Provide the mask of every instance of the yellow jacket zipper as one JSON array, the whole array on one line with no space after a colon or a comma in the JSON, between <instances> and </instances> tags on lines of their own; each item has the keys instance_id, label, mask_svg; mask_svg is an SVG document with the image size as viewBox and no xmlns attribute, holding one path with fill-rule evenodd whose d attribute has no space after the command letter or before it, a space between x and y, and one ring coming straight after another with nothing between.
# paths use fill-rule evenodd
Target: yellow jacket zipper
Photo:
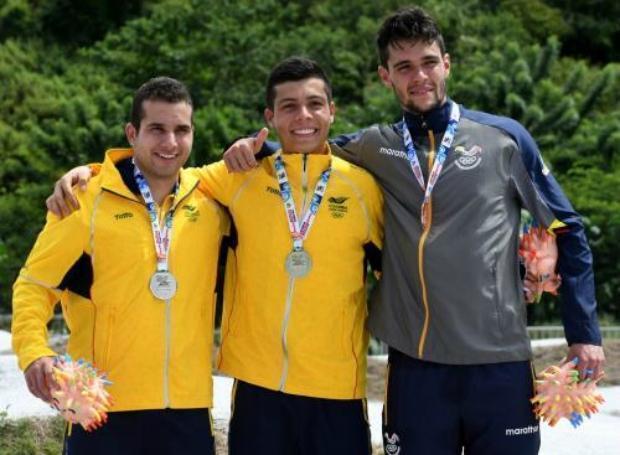
<instances>
[{"instance_id":1,"label":"yellow jacket zipper","mask_svg":"<svg viewBox=\"0 0 620 455\"><path fill-rule=\"evenodd\" d=\"M289 278L285 309L281 332L283 355L283 364L279 387L278 386L279 391L284 391L284 389L288 373L288 366L289 362L287 340L287 332L293 300L293 294L295 282L295 278L291 276ZM299 219L302 219L306 206L308 180L307 171L307 154L303 154L302 163L302 175L301 184L302 188L301 208L297 213Z\"/></svg>"}]
</instances>

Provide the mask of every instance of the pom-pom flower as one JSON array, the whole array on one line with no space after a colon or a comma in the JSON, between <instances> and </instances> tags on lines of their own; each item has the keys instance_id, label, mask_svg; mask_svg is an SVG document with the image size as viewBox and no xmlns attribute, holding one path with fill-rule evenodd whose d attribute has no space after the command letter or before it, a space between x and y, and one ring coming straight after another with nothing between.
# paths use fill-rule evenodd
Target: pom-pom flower
<instances>
[{"instance_id":1,"label":"pom-pom flower","mask_svg":"<svg viewBox=\"0 0 620 455\"><path fill-rule=\"evenodd\" d=\"M107 412L111 404L109 393L105 390L105 386L109 384L104 375L100 375L90 364L82 360L74 361L67 355L56 358L55 364L53 368L53 375L58 387L52 391L53 405L70 424L80 424L86 431L90 431L103 425L107 420Z\"/></svg>"},{"instance_id":2,"label":"pom-pom flower","mask_svg":"<svg viewBox=\"0 0 620 455\"><path fill-rule=\"evenodd\" d=\"M535 415L553 427L562 418L567 418L575 428L581 424L584 416L589 417L598 411L598 406L604 402L602 395L596 390L596 385L603 375L593 380L588 378L579 382L579 373L576 369L577 359L560 366L553 365L547 368L537 376L536 385L536 395L531 401L534 405Z\"/></svg>"},{"instance_id":3,"label":"pom-pom flower","mask_svg":"<svg viewBox=\"0 0 620 455\"><path fill-rule=\"evenodd\" d=\"M524 285L527 303L538 302L543 291L556 295L561 282L560 276L555 272L558 255L558 251L556 241L554 236L546 230L541 227L535 227L529 226L521 237L519 248L519 254L526 269L526 277Z\"/></svg>"}]
</instances>

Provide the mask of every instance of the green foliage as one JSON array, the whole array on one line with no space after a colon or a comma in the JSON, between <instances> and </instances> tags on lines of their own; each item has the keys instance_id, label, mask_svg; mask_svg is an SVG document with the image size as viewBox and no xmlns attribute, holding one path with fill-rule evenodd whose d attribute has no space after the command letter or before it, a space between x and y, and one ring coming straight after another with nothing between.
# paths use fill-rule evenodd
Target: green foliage
<instances>
[{"instance_id":1,"label":"green foliage","mask_svg":"<svg viewBox=\"0 0 620 455\"><path fill-rule=\"evenodd\" d=\"M43 222L45 211L43 203L53 180L74 163L101 159L101 151L112 144L123 144L122 126L129 104L129 99L120 98L115 84L111 83L105 74L84 65L72 64L66 59L62 48L52 45L45 46L39 41L19 41L11 39L0 45L0 79L4 80L0 88L0 158L2 165L0 173L0 239L5 254L0 256L0 306L6 306L10 300L11 285Z\"/></svg>"},{"instance_id":2,"label":"green foliage","mask_svg":"<svg viewBox=\"0 0 620 455\"><path fill-rule=\"evenodd\" d=\"M564 180L564 187L571 197L574 204L580 209L587 219L589 240L592 247L596 265L597 299L604 304L605 312L613 316L616 320L620 319L620 303L617 298L620 293L620 246L618 242L620 234L620 167L611 172L596 168L590 168L585 162L583 167L573 167Z\"/></svg>"},{"instance_id":3,"label":"green foliage","mask_svg":"<svg viewBox=\"0 0 620 455\"><path fill-rule=\"evenodd\" d=\"M62 452L62 444L65 427L64 421L60 417L50 418L8 419L6 411L0 411L0 443L0 455L54 455Z\"/></svg>"},{"instance_id":4,"label":"green foliage","mask_svg":"<svg viewBox=\"0 0 620 455\"><path fill-rule=\"evenodd\" d=\"M564 47L564 52L568 55L580 58L585 58L598 63L605 63L611 61L618 61L620 57L620 51L618 47L620 40L620 28L617 23L620 16L620 3L613 0L545 0L545 2L559 11L568 27L567 34L563 37Z\"/></svg>"},{"instance_id":5,"label":"green foliage","mask_svg":"<svg viewBox=\"0 0 620 455\"><path fill-rule=\"evenodd\" d=\"M264 83L271 67L282 58L296 53L317 59L332 77L338 111L333 133L350 132L373 123L394 121L401 113L393 94L378 81L374 36L383 17L401 5L393 0L344 2L340 1L228 0L213 3L202 0L135 0L128 2L5 0L0 9L0 197L0 310L9 307L10 287L44 219L43 201L56 177L77 163L100 161L105 148L125 145L122 127L128 116L133 91L148 78L164 74L186 81L194 97L196 134L192 164L217 160L224 145L236 137L255 131L262 125ZM449 95L469 107L512 117L524 124L537 140L545 158L579 211L586 217L595 259L599 301L602 311L617 317L620 298L617 263L618 207L608 201L619 201L617 191L620 118L617 47L607 45L617 34L617 3L587 1L598 6L589 9L563 0L427 0L418 3L439 19L452 63ZM592 58L598 66L565 55ZM598 53L588 53L593 42Z\"/></svg>"},{"instance_id":6,"label":"green foliage","mask_svg":"<svg viewBox=\"0 0 620 455\"><path fill-rule=\"evenodd\" d=\"M0 8L0 41L10 37L15 37L28 35L34 32L38 32L40 29L39 25L27 0L7 0Z\"/></svg>"},{"instance_id":7,"label":"green foliage","mask_svg":"<svg viewBox=\"0 0 620 455\"><path fill-rule=\"evenodd\" d=\"M528 33L539 41L543 41L550 35L562 36L569 31L569 27L562 17L561 11L552 7L547 5L546 2L539 0L501 0L499 7L501 10L517 17Z\"/></svg>"},{"instance_id":8,"label":"green foliage","mask_svg":"<svg viewBox=\"0 0 620 455\"><path fill-rule=\"evenodd\" d=\"M48 39L71 48L90 44L102 38L109 31L117 28L129 19L143 13L151 2L143 0L108 0L104 2L96 0L47 0L43 1L29 0L6 0L3 6L0 6L0 39L24 37L32 38L43 35Z\"/></svg>"}]
</instances>

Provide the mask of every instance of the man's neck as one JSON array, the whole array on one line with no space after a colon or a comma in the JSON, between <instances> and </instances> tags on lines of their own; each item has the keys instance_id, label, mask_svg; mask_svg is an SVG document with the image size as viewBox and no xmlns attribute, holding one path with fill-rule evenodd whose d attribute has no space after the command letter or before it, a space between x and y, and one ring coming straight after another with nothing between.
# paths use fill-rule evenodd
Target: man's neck
<instances>
[{"instance_id":1,"label":"man's neck","mask_svg":"<svg viewBox=\"0 0 620 455\"><path fill-rule=\"evenodd\" d=\"M154 200L159 207L167 196L171 194L173 190L175 185L178 181L178 175L172 178L167 179L159 178L150 178L145 175L145 178L149 186L150 191Z\"/></svg>"},{"instance_id":2,"label":"man's neck","mask_svg":"<svg viewBox=\"0 0 620 455\"><path fill-rule=\"evenodd\" d=\"M439 109L445 105L447 101L447 97L425 111L421 111L413 107L402 105L401 106L404 112L416 116L424 117L433 111Z\"/></svg>"}]
</instances>

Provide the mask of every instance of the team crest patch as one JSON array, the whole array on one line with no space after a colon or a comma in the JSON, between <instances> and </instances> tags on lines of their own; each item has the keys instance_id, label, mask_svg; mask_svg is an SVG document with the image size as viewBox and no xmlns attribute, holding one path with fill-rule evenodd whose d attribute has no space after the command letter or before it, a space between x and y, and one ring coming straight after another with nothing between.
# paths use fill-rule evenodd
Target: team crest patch
<instances>
[{"instance_id":1,"label":"team crest patch","mask_svg":"<svg viewBox=\"0 0 620 455\"><path fill-rule=\"evenodd\" d=\"M330 213L333 218L343 218L348 211L348 206L347 208L346 201L350 198L346 197L330 197L328 200L329 205L328 206Z\"/></svg>"},{"instance_id":2,"label":"team crest patch","mask_svg":"<svg viewBox=\"0 0 620 455\"><path fill-rule=\"evenodd\" d=\"M455 162L459 169L464 170L470 170L475 168L481 163L482 157L482 150L480 146L474 145L468 150L461 146L457 146L454 150L457 155Z\"/></svg>"},{"instance_id":3,"label":"team crest patch","mask_svg":"<svg viewBox=\"0 0 620 455\"><path fill-rule=\"evenodd\" d=\"M196 208L196 206L186 204L182 206L182 208L186 218L191 222L196 222L198 219L200 215L200 211Z\"/></svg>"},{"instance_id":4,"label":"team crest patch","mask_svg":"<svg viewBox=\"0 0 620 455\"><path fill-rule=\"evenodd\" d=\"M386 432L384 435L384 443L385 453L391 455L400 455L401 451L400 443L398 435L394 432L391 436Z\"/></svg>"}]
</instances>

